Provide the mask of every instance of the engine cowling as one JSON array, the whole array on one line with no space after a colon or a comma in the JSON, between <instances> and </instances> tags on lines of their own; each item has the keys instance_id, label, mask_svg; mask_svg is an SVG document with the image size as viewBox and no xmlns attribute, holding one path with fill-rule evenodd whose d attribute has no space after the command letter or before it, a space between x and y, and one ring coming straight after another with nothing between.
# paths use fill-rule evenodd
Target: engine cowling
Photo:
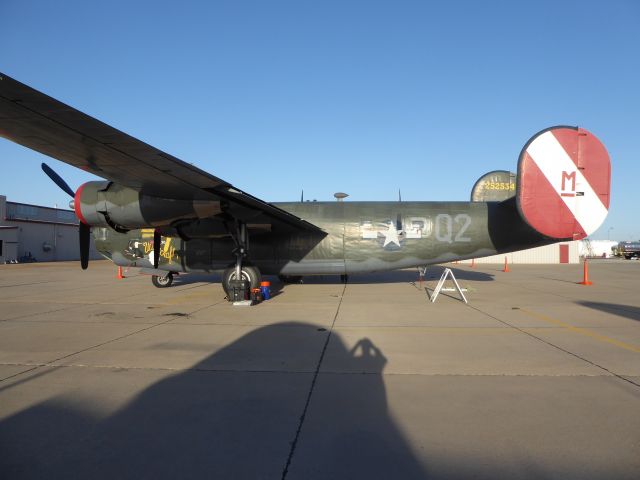
<instances>
[{"instance_id":1,"label":"engine cowling","mask_svg":"<svg viewBox=\"0 0 640 480\"><path fill-rule=\"evenodd\" d=\"M107 181L92 181L84 184L77 190L74 200L74 209L80 221L90 226L110 227L119 231L143 228L169 226L175 222L182 220L210 218L222 212L220 201L214 200L181 200L150 196L133 189Z\"/></svg>"}]
</instances>

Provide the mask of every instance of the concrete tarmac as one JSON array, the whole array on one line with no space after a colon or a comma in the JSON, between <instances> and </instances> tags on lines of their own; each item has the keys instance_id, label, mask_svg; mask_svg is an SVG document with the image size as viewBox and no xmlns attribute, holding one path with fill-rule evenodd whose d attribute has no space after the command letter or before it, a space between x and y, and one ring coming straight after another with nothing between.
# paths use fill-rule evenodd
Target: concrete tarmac
<instances>
[{"instance_id":1,"label":"concrete tarmac","mask_svg":"<svg viewBox=\"0 0 640 480\"><path fill-rule=\"evenodd\" d=\"M215 276L180 276L170 289L153 288L149 277L128 272L129 278L116 280L116 268L107 261L92 262L84 273L76 263L0 265L0 478L155 478L285 479L636 479L640 477L640 261L590 261L592 286L581 286L582 265L511 265L507 274L497 265L449 265L467 292L468 306L453 292L443 292L434 304L427 297L444 267L430 267L422 287L414 270L352 277L345 287L337 277L310 278L302 285L282 285L272 278L274 298L255 307L234 307L227 303Z\"/></svg>"}]
</instances>

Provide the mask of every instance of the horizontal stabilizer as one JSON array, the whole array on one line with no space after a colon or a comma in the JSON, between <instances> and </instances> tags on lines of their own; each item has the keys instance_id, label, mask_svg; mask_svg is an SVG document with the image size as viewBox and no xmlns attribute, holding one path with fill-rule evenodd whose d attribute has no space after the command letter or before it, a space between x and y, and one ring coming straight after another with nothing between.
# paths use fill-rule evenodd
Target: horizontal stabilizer
<instances>
[{"instance_id":1,"label":"horizontal stabilizer","mask_svg":"<svg viewBox=\"0 0 640 480\"><path fill-rule=\"evenodd\" d=\"M593 233L603 222L608 212L610 199L610 179L611 167L608 153L596 136L581 128L575 127L558 126L541 131L532 137L525 145L520 155L518 166L516 197L519 211L523 219L533 228L547 237L559 239L581 239Z\"/></svg>"},{"instance_id":2,"label":"horizontal stabilizer","mask_svg":"<svg viewBox=\"0 0 640 480\"><path fill-rule=\"evenodd\" d=\"M489 202L494 201L501 202L516 195L516 174L503 170L497 170L489 172L478 179L472 188L471 197L471 202Z\"/></svg>"}]
</instances>

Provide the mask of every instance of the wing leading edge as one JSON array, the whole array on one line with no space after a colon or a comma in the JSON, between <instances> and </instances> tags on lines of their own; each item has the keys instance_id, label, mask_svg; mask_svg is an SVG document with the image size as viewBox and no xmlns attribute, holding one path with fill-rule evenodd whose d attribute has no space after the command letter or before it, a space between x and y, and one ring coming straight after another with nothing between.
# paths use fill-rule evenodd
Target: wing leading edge
<instances>
[{"instance_id":1,"label":"wing leading edge","mask_svg":"<svg viewBox=\"0 0 640 480\"><path fill-rule=\"evenodd\" d=\"M0 73L0 136L26 147L114 182L142 192L150 196L187 200L202 200L219 199L229 205L228 214L240 219L250 219L251 223L278 224L299 230L322 232L320 228L234 187L223 180L141 141L32 88Z\"/></svg>"}]
</instances>

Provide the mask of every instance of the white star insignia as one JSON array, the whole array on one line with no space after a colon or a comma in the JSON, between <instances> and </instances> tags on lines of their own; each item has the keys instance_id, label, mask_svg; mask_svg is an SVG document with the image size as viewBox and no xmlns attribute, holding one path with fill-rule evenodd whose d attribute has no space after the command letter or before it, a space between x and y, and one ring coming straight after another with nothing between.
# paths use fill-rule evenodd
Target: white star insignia
<instances>
[{"instance_id":1,"label":"white star insignia","mask_svg":"<svg viewBox=\"0 0 640 480\"><path fill-rule=\"evenodd\" d=\"M388 225L388 230L385 232L380 232L385 238L384 245L383 243L383 248L387 246L387 245L391 243L395 243L400 248L400 243L397 230L393 222L391 220Z\"/></svg>"}]
</instances>

